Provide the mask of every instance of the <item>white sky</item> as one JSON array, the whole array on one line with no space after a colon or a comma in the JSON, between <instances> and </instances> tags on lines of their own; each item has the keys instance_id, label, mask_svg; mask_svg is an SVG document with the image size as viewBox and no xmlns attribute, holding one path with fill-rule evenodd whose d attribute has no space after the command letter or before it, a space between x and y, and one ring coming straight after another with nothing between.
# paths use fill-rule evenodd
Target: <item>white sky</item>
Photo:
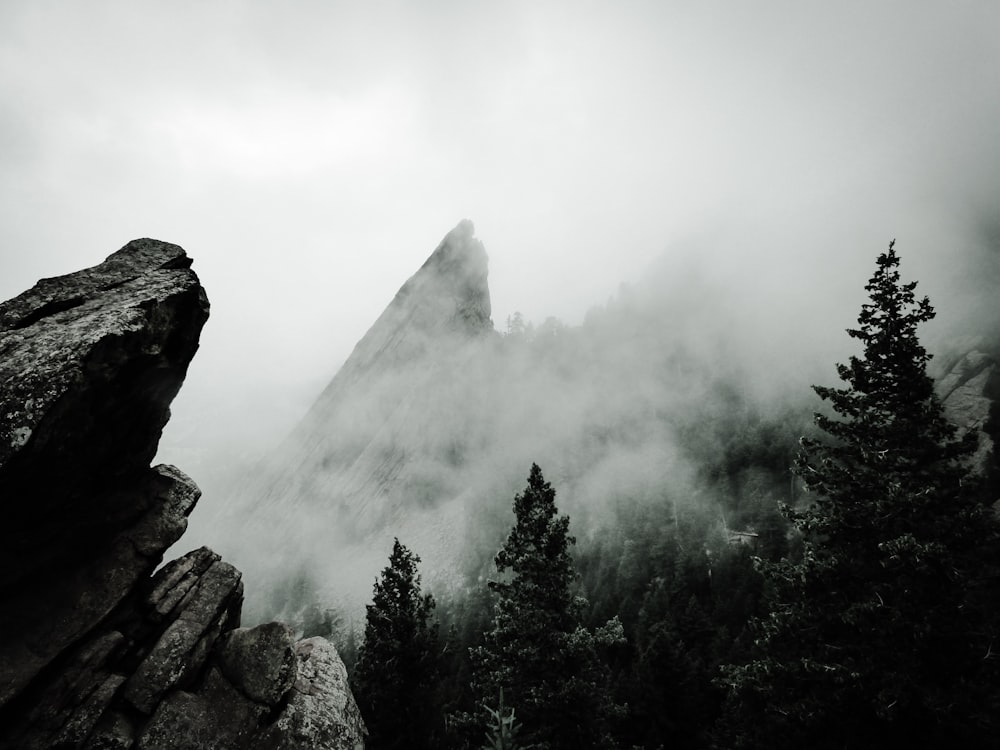
<instances>
[{"instance_id":1,"label":"white sky","mask_svg":"<svg viewBox=\"0 0 1000 750\"><path fill-rule=\"evenodd\" d=\"M948 268L949 241L974 242L974 223L997 213L1000 155L1000 6L995 0L816 2L529 1L267 2L263 0L87 1L7 0L0 5L0 298L12 297L39 279L93 265L133 238L147 236L181 244L193 258L214 307L168 438L194 452L205 437L246 432L233 416L256 408L266 415L303 407L444 234L465 216L473 220L491 258L491 283L497 327L516 309L537 322L553 314L573 324L662 255L700 253L710 272L762 290L761 304L792 288L791 305L859 289L889 238L898 236L909 276L923 280Z\"/></svg>"}]
</instances>

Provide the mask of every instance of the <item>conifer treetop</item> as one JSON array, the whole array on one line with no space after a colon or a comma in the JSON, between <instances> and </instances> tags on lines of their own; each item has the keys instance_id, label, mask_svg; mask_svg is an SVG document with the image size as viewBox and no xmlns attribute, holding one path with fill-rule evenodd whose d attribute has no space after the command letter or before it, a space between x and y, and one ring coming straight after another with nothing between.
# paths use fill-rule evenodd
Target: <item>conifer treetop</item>
<instances>
[{"instance_id":1,"label":"conifer treetop","mask_svg":"<svg viewBox=\"0 0 1000 750\"><path fill-rule=\"evenodd\" d=\"M877 259L877 269L864 289L870 294L858 317L858 328L847 329L849 336L863 343L863 356L851 356L848 365L837 364L838 377L848 385L844 388L812 386L821 399L828 401L840 420L819 412L814 417L818 427L834 439L832 443L805 438L795 468L821 507L829 500L842 506L864 504L887 496L879 488L896 486L899 491L891 494L898 498L915 496L931 487L938 496L952 493L967 474L961 462L975 450L975 433L957 439L957 430L946 418L926 367L931 357L918 339L918 326L936 315L927 297L916 298L916 282L902 283L894 241Z\"/></svg>"},{"instance_id":2,"label":"conifer treetop","mask_svg":"<svg viewBox=\"0 0 1000 750\"><path fill-rule=\"evenodd\" d=\"M977 481L965 460L975 448L975 431L959 438L957 428L948 421L926 369L930 356L918 340L917 327L935 316L927 298L916 298L916 282L901 282L894 245L890 244L866 287L869 297L849 335L863 343L863 354L836 368L846 387L813 387L822 400L828 401L835 415L817 414L815 420L825 437L804 439L794 467L814 500L805 510L783 509L802 534L802 555L758 565L770 582L770 614L756 621L758 656L751 663L725 670L738 710L760 723L749 746L788 747L889 747L923 747L962 744L956 738L981 736L979 727L996 699L993 665L984 660L995 637L995 553L999 536L995 517L974 491Z\"/></svg>"}]
</instances>

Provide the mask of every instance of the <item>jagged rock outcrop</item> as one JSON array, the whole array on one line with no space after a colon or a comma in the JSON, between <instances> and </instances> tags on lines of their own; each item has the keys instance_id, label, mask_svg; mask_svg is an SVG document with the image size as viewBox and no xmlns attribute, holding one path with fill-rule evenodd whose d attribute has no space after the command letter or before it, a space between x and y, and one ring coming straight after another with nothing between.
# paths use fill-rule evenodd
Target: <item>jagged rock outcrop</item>
<instances>
[{"instance_id":1,"label":"jagged rock outcrop","mask_svg":"<svg viewBox=\"0 0 1000 750\"><path fill-rule=\"evenodd\" d=\"M309 446L308 455L299 459L314 468L328 469L319 473L318 487L300 487L301 492L351 494L350 482L339 481L399 412L411 404L413 397L428 394L427 384L450 374L470 352L470 344L494 334L488 283L488 264L484 246L475 238L473 224L466 219L447 234L417 272L403 286L358 344L303 420L290 442L293 452Z\"/></svg>"},{"instance_id":2,"label":"jagged rock outcrop","mask_svg":"<svg viewBox=\"0 0 1000 750\"><path fill-rule=\"evenodd\" d=\"M165 549L179 538L199 491L189 479L172 468L149 469L172 400L184 378L208 312L208 301L184 251L179 246L139 239L109 257L105 263L71 275L40 281L34 288L0 306L0 498L5 520L0 547L0 593L4 602L0 619L0 706L18 693L30 677L107 615L157 565Z\"/></svg>"},{"instance_id":3,"label":"jagged rock outcrop","mask_svg":"<svg viewBox=\"0 0 1000 750\"><path fill-rule=\"evenodd\" d=\"M288 627L275 623L248 630L239 629L244 591L240 572L207 548L196 550L155 571L166 549L180 537L201 491L176 467L149 465L208 316L208 301L183 249L147 238L130 243L96 267L41 283L0 307L0 499L5 517L0 540L0 748L260 748L285 747L352 748L363 746L364 728L345 683L310 684L315 705L301 705L299 684L310 679L300 654L311 642L296 643Z\"/></svg>"},{"instance_id":4,"label":"jagged rock outcrop","mask_svg":"<svg viewBox=\"0 0 1000 750\"><path fill-rule=\"evenodd\" d=\"M348 746L358 735L363 724L359 710L351 697L347 682L347 672L335 648L324 638L317 637L300 641L295 646L297 676L289 696L288 705L259 746L281 750L292 750L304 742L315 742L316 746L337 747Z\"/></svg>"}]
</instances>

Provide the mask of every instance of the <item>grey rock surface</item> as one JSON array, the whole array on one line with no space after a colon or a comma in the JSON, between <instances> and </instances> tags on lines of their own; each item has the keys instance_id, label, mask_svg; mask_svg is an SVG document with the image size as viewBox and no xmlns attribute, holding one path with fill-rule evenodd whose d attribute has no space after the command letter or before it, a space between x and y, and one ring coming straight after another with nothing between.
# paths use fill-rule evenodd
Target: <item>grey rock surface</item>
<instances>
[{"instance_id":1,"label":"grey rock surface","mask_svg":"<svg viewBox=\"0 0 1000 750\"><path fill-rule=\"evenodd\" d=\"M290 629L276 623L249 630L239 629L243 596L242 574L206 547L192 551L153 574L168 547L181 538L200 493L193 481L173 466L149 467L173 398L181 384L209 310L206 297L181 247L151 240L137 240L95 267L39 284L0 307L0 498L5 516L0 539L0 750L179 748L249 748L264 740L286 747L333 748L327 713L336 705L356 717L346 682L317 685L313 704L297 713L300 726L316 726L291 738L274 727L290 705L300 666Z\"/></svg>"},{"instance_id":2,"label":"grey rock surface","mask_svg":"<svg viewBox=\"0 0 1000 750\"><path fill-rule=\"evenodd\" d=\"M33 575L89 555L148 509L133 501L130 488L148 469L169 414L169 405L183 381L209 311L207 298L182 248L153 240L136 240L109 257L104 263L77 273L38 282L34 288L0 306L0 499L8 529L0 555L0 590L24 584Z\"/></svg>"},{"instance_id":3,"label":"grey rock surface","mask_svg":"<svg viewBox=\"0 0 1000 750\"><path fill-rule=\"evenodd\" d=\"M317 742L319 746L341 750L362 750L367 733L359 711L348 686L346 669L335 648L325 639L317 637L299 641L296 645L296 656L298 661L297 678L291 691L287 706L268 733L262 737L260 747L276 750L291 750L305 746L309 742Z\"/></svg>"},{"instance_id":4,"label":"grey rock surface","mask_svg":"<svg viewBox=\"0 0 1000 750\"><path fill-rule=\"evenodd\" d=\"M155 714L145 728L137 744L138 750L200 750L241 750L253 746L258 728L266 709L247 700L213 668L209 672L199 690L193 693L182 691L173 692L158 707Z\"/></svg>"},{"instance_id":5,"label":"grey rock surface","mask_svg":"<svg viewBox=\"0 0 1000 750\"><path fill-rule=\"evenodd\" d=\"M1000 376L1000 371L994 358L982 351L971 351L963 357L939 380L938 387L949 419L964 430L974 430L978 435L978 446L972 460L974 467L983 475L990 476L995 464L995 448L993 438L988 428L994 401L991 392Z\"/></svg>"},{"instance_id":6,"label":"grey rock surface","mask_svg":"<svg viewBox=\"0 0 1000 750\"><path fill-rule=\"evenodd\" d=\"M125 686L124 697L133 707L144 713L151 713L167 691L176 686L185 686L194 680L204 666L209 652L221 633L239 624L239 613L242 600L241 574L234 567L216 558L177 605L177 615L164 630L150 651L138 665Z\"/></svg>"},{"instance_id":7,"label":"grey rock surface","mask_svg":"<svg viewBox=\"0 0 1000 750\"><path fill-rule=\"evenodd\" d=\"M58 575L45 576L33 586L27 585L7 594L0 618L0 628L5 636L0 641L0 705L14 696L49 662L106 618L155 568L166 549L180 537L186 527L186 519L200 494L192 481L172 467L159 466L138 477L135 485L129 489L136 505L149 505L149 510L133 524L121 530L99 553Z\"/></svg>"},{"instance_id":8,"label":"grey rock surface","mask_svg":"<svg viewBox=\"0 0 1000 750\"><path fill-rule=\"evenodd\" d=\"M84 750L129 750L135 745L135 726L125 714L115 710L108 710L103 715L89 737L83 745Z\"/></svg>"},{"instance_id":9,"label":"grey rock surface","mask_svg":"<svg viewBox=\"0 0 1000 750\"><path fill-rule=\"evenodd\" d=\"M218 650L218 661L224 676L246 696L255 702L271 706L277 705L296 682L298 663L295 652L294 632L284 623L273 622L260 625L252 629L240 628L228 632Z\"/></svg>"},{"instance_id":10,"label":"grey rock surface","mask_svg":"<svg viewBox=\"0 0 1000 750\"><path fill-rule=\"evenodd\" d=\"M181 247L151 240L138 240L127 245L99 265L67 276L43 280L18 297L0 305L0 500L5 518L0 543L0 707L22 690L34 674L116 607L139 580L148 576L186 527L186 518L198 497L198 487L179 471L168 467L149 468L172 399L182 383L208 313L208 300Z\"/></svg>"}]
</instances>

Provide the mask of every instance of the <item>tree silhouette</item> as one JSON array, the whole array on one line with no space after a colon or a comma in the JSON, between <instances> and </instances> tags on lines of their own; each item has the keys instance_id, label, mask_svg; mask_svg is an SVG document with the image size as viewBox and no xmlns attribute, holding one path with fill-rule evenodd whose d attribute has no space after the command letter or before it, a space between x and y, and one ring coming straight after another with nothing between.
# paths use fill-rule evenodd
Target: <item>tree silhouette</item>
<instances>
[{"instance_id":1,"label":"tree silhouette","mask_svg":"<svg viewBox=\"0 0 1000 750\"><path fill-rule=\"evenodd\" d=\"M813 387L837 416L817 414L815 420L825 439L803 439L795 468L815 502L804 510L784 509L805 539L802 558L760 565L772 588L771 614L758 622L760 658L726 673L736 712L743 712L742 739L752 746L823 748L985 746L998 712L993 638L997 635L989 588L995 589L997 526L993 513L978 498L966 462L976 443L973 432L961 437L947 420L925 367L930 357L917 338L917 326L935 316L927 298L915 298L916 282L901 283L898 257L891 243L866 288L870 297L849 335L863 344L863 355L836 369L846 388Z\"/></svg>"},{"instance_id":2,"label":"tree silhouette","mask_svg":"<svg viewBox=\"0 0 1000 750\"><path fill-rule=\"evenodd\" d=\"M369 730L368 747L377 750L381 748L431 748L436 746L437 713L433 708L432 693L438 677L437 652L437 626L429 621L435 604L432 595L422 595L417 567L420 558L395 539L388 565L374 585L373 602L367 606L364 641L358 649L357 662L350 684Z\"/></svg>"},{"instance_id":3,"label":"tree silhouette","mask_svg":"<svg viewBox=\"0 0 1000 750\"><path fill-rule=\"evenodd\" d=\"M483 647L473 649L478 691L486 704L496 701L502 691L523 726L524 742L536 748L614 748L609 722L616 711L610 698L607 670L597 655L600 646L622 641L621 626L616 619L594 633L581 626L581 612L585 602L571 593L571 585L576 577L568 547L576 542L568 533L569 517L558 515L553 488L544 479L538 465L532 464L527 488L514 499L515 524L495 560L497 571L503 578L488 585L497 594L492 629L485 634Z\"/></svg>"}]
</instances>

